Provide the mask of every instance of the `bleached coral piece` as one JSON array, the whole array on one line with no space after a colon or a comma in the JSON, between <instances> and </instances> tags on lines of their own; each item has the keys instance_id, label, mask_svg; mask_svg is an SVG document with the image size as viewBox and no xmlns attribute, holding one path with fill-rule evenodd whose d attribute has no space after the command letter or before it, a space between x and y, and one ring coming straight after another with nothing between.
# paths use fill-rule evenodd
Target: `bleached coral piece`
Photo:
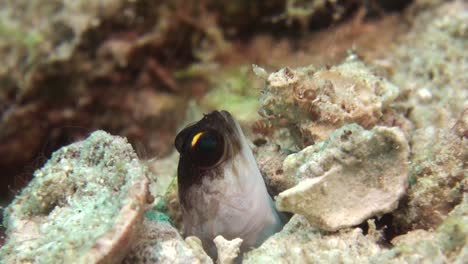
<instances>
[{"instance_id":1,"label":"bleached coral piece","mask_svg":"<svg viewBox=\"0 0 468 264\"><path fill-rule=\"evenodd\" d=\"M408 144L402 132L397 128L374 127L370 132L355 124L343 127L332 134L325 142L311 146L298 153L288 156L283 163L284 172L291 177L295 177L298 183L296 186L279 194L276 202L278 209L304 215L312 225L324 230L333 231L346 227L357 225L373 216L384 214L396 209L399 199L405 194L408 184L408 163L409 149Z\"/></svg>"},{"instance_id":2,"label":"bleached coral piece","mask_svg":"<svg viewBox=\"0 0 468 264\"><path fill-rule=\"evenodd\" d=\"M338 232L327 234L322 234L315 228L301 215L294 215L290 221L281 232L276 234L265 242L262 246L247 253L244 257L243 263L327 263L369 263L368 258L382 251L372 235L364 235L360 228L345 229Z\"/></svg>"},{"instance_id":3,"label":"bleached coral piece","mask_svg":"<svg viewBox=\"0 0 468 264\"><path fill-rule=\"evenodd\" d=\"M353 57L351 57L341 64L327 69L316 70L311 66L297 69L285 68L270 74L260 100L261 105L260 114L270 119L286 119L290 122L298 125L303 133L314 140L324 140L336 129L346 124L357 123L366 128L371 128L381 121L384 112L399 94L399 88L388 81L376 75L362 62Z\"/></svg>"},{"instance_id":4,"label":"bleached coral piece","mask_svg":"<svg viewBox=\"0 0 468 264\"><path fill-rule=\"evenodd\" d=\"M218 257L217 264L232 264L238 256L240 252L240 247L243 241L242 239L238 238L231 240L226 240L223 236L219 235L213 240L215 244L218 251Z\"/></svg>"},{"instance_id":5,"label":"bleached coral piece","mask_svg":"<svg viewBox=\"0 0 468 264\"><path fill-rule=\"evenodd\" d=\"M5 210L4 224L6 228L7 242L0 250L0 258L7 263L119 263L128 251L135 238L137 227L141 224L149 194L148 187L147 168L138 159L130 144L124 138L112 136L103 131L96 131L87 139L62 148L54 153L45 166L34 173L35 178L28 185Z\"/></svg>"},{"instance_id":6,"label":"bleached coral piece","mask_svg":"<svg viewBox=\"0 0 468 264\"><path fill-rule=\"evenodd\" d=\"M200 239L192 236L188 237L184 240L175 228L167 222L161 221L145 220L138 234L138 238L133 245L131 251L124 259L123 264L140 263L183 263L206 264L212 264L213 262L211 258L204 252Z\"/></svg>"}]
</instances>

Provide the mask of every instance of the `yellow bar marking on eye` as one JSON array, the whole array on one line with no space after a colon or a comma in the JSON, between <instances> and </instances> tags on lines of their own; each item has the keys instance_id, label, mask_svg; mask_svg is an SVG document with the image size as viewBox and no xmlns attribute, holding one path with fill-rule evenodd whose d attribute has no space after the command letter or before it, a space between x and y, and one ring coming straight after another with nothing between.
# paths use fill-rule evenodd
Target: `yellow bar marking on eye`
<instances>
[{"instance_id":1,"label":"yellow bar marking on eye","mask_svg":"<svg viewBox=\"0 0 468 264\"><path fill-rule=\"evenodd\" d=\"M196 134L193 138L191 143L191 147L194 147L197 143L200 138L204 133L205 132L200 132Z\"/></svg>"}]
</instances>

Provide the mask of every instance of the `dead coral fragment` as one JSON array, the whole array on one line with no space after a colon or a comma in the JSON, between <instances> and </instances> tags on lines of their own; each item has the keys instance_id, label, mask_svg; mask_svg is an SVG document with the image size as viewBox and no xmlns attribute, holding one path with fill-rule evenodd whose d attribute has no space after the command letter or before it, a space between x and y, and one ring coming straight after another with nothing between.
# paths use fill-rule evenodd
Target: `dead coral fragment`
<instances>
[{"instance_id":1,"label":"dead coral fragment","mask_svg":"<svg viewBox=\"0 0 468 264\"><path fill-rule=\"evenodd\" d=\"M259 169L262 174L266 184L268 191L270 195L275 196L281 192L293 187L296 183L295 178L285 177L283 169L283 162L287 155L286 153L282 151L278 145L272 144L264 144L266 145L259 146L253 149L257 162Z\"/></svg>"},{"instance_id":2,"label":"dead coral fragment","mask_svg":"<svg viewBox=\"0 0 468 264\"><path fill-rule=\"evenodd\" d=\"M7 242L0 252L0 258L7 263L72 263L118 263L124 257L134 238L136 228L142 220L148 193L147 169L139 161L131 146L125 139L112 136L102 131L94 133L86 140L62 148L56 152L43 168L35 172L33 180L5 211L4 224L7 229Z\"/></svg>"},{"instance_id":3,"label":"dead coral fragment","mask_svg":"<svg viewBox=\"0 0 468 264\"><path fill-rule=\"evenodd\" d=\"M388 52L388 58L391 66L396 72L389 78L402 89L402 94L408 94L408 100L411 110L409 117L417 128L432 126L443 128L449 127L460 112L467 108L468 96L467 84L468 80L468 54L467 50L468 26L468 1L434 1L416 1L416 7L424 2L438 2L438 8L431 8L419 13L414 19L412 29L401 38L401 42Z\"/></svg>"},{"instance_id":4,"label":"dead coral fragment","mask_svg":"<svg viewBox=\"0 0 468 264\"><path fill-rule=\"evenodd\" d=\"M397 242L392 249L387 249L379 245L381 232L369 221L369 230L367 235L363 235L361 228L347 228L334 233L321 232L313 227L303 216L295 215L282 231L269 238L262 246L247 253L243 263L365 263L373 264L382 263L388 264L407 263L465 263L468 255L468 205L466 196L463 202L454 209L435 232L415 231L393 239L392 242Z\"/></svg>"},{"instance_id":5,"label":"dead coral fragment","mask_svg":"<svg viewBox=\"0 0 468 264\"><path fill-rule=\"evenodd\" d=\"M289 155L284 162L283 168L286 176L295 178L298 184L294 187L279 194L277 201L278 209L304 215L312 224L324 230L334 231L344 227L354 226L375 215L381 215L396 209L399 199L405 194L408 183L408 163L409 147L401 131L397 128L374 127L370 132L355 124L345 126L333 133L327 141L309 147L296 154Z\"/></svg>"},{"instance_id":6,"label":"dead coral fragment","mask_svg":"<svg viewBox=\"0 0 468 264\"><path fill-rule=\"evenodd\" d=\"M367 258L377 253L381 250L372 235L365 236L360 228L342 230L339 232L331 234L322 234L316 229L302 216L298 215L294 215L290 221L281 232L268 239L261 247L250 252L244 257L243 263L368 263Z\"/></svg>"},{"instance_id":7,"label":"dead coral fragment","mask_svg":"<svg viewBox=\"0 0 468 264\"><path fill-rule=\"evenodd\" d=\"M311 67L293 69L285 68L269 75L261 100L260 114L265 117L275 119L286 118L292 123L300 125L302 130L306 132L312 139L325 140L331 132L345 124L352 123L357 123L366 128L370 128L377 124L384 111L399 94L399 88L385 80L374 75L364 64L351 56L347 61L335 67L316 71Z\"/></svg>"},{"instance_id":8,"label":"dead coral fragment","mask_svg":"<svg viewBox=\"0 0 468 264\"><path fill-rule=\"evenodd\" d=\"M435 232L428 232L417 230L393 239L392 242L397 241L396 246L390 250L382 252L383 253L370 258L370 263L461 263L466 263L468 256L468 197L466 194L463 201L451 211L449 215Z\"/></svg>"},{"instance_id":9,"label":"dead coral fragment","mask_svg":"<svg viewBox=\"0 0 468 264\"><path fill-rule=\"evenodd\" d=\"M140 231L138 236L138 240L134 243L130 252L125 258L123 263L199 263L212 264L213 262L209 256L204 252L200 240L195 237L189 237L184 241L176 229L166 222L156 222L149 220L145 220L143 226Z\"/></svg>"},{"instance_id":10,"label":"dead coral fragment","mask_svg":"<svg viewBox=\"0 0 468 264\"><path fill-rule=\"evenodd\" d=\"M217 263L220 264L230 264L234 263L240 252L240 247L243 241L242 239L238 238L236 238L232 240L226 240L223 236L219 235L213 240L216 246L218 253L218 258Z\"/></svg>"},{"instance_id":11,"label":"dead coral fragment","mask_svg":"<svg viewBox=\"0 0 468 264\"><path fill-rule=\"evenodd\" d=\"M414 229L434 229L444 220L447 215L462 199L464 193L468 192L468 180L466 168L466 162L468 159L468 140L457 133L466 130L461 123L453 129L440 129L433 127L428 127L416 130L413 134L411 142L412 148L411 167L412 185L408 192L407 202L400 207L394 214L394 220L398 225L402 232Z\"/></svg>"}]
</instances>

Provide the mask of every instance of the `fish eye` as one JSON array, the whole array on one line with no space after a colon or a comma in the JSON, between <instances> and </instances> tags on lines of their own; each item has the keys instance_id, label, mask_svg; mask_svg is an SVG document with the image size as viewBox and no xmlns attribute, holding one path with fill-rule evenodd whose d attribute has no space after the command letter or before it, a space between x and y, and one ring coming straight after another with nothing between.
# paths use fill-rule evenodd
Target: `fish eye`
<instances>
[{"instance_id":1,"label":"fish eye","mask_svg":"<svg viewBox=\"0 0 468 264\"><path fill-rule=\"evenodd\" d=\"M214 130L206 130L196 133L191 139L191 143L189 147L190 148L189 153L192 162L198 167L207 168L215 166L220 160L223 155L224 151L224 140L221 134Z\"/></svg>"}]
</instances>

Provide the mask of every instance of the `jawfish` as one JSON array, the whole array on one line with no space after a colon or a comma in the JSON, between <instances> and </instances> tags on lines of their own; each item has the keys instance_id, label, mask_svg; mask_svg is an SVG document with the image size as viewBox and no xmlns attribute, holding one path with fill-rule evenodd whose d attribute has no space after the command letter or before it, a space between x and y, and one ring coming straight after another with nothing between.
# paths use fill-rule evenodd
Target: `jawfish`
<instances>
[{"instance_id":1,"label":"jawfish","mask_svg":"<svg viewBox=\"0 0 468 264\"><path fill-rule=\"evenodd\" d=\"M277 212L272 199L267 191L266 186L247 141L239 125L228 111L215 111L205 115L200 121L190 125L177 134L175 141L175 146L180 155L178 167L178 181L179 199L182 211L185 236L196 236L201 239L204 248L212 257L216 257L216 250L213 240L216 236L220 235L229 240L237 238L242 238L241 252L247 251L253 247L257 247L271 235L281 230L284 219L281 213Z\"/></svg>"}]
</instances>

